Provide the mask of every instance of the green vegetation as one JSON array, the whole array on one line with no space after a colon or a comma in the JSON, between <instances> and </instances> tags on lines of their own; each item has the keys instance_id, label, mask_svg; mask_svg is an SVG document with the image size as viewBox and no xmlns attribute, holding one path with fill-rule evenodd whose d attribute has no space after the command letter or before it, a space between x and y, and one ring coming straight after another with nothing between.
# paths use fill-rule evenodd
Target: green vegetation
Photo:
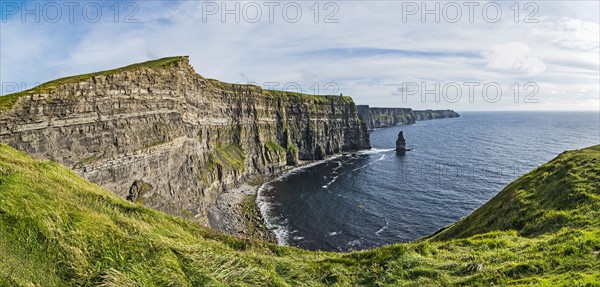
<instances>
[{"instance_id":1,"label":"green vegetation","mask_svg":"<svg viewBox=\"0 0 600 287\"><path fill-rule=\"evenodd\" d=\"M245 155L245 151L240 147L236 145L229 145L225 148L221 148L220 146L216 148L216 153L218 160L217 164L222 164L226 169L235 170L243 170L244 168Z\"/></svg>"},{"instance_id":2,"label":"green vegetation","mask_svg":"<svg viewBox=\"0 0 600 287\"><path fill-rule=\"evenodd\" d=\"M378 114L377 113L376 118L383 119L391 119L392 117L391 115L387 114Z\"/></svg>"},{"instance_id":3,"label":"green vegetation","mask_svg":"<svg viewBox=\"0 0 600 287\"><path fill-rule=\"evenodd\" d=\"M287 150L277 143L271 140L269 141L267 141L265 145L269 151L275 153L279 154L287 152L285 151Z\"/></svg>"},{"instance_id":4,"label":"green vegetation","mask_svg":"<svg viewBox=\"0 0 600 287\"><path fill-rule=\"evenodd\" d=\"M294 154L298 153L298 149L295 144L290 144L289 146L288 144L287 152L290 153Z\"/></svg>"},{"instance_id":5,"label":"green vegetation","mask_svg":"<svg viewBox=\"0 0 600 287\"><path fill-rule=\"evenodd\" d=\"M437 235L436 238L441 239L464 237L495 231L515 230L522 236L531 237L558 231L565 226L573 228L600 227L600 163L599 159L600 151L600 145L583 150L566 152L551 162L541 166L510 184L501 192L473 213Z\"/></svg>"},{"instance_id":6,"label":"green vegetation","mask_svg":"<svg viewBox=\"0 0 600 287\"><path fill-rule=\"evenodd\" d=\"M148 149L165 143L165 141L163 140L156 140L154 141L149 143L142 146L141 150Z\"/></svg>"},{"instance_id":7,"label":"green vegetation","mask_svg":"<svg viewBox=\"0 0 600 287\"><path fill-rule=\"evenodd\" d=\"M258 207L256 203L256 195L246 195L241 205L242 212L245 219L246 228L249 233L245 236L251 239L268 241L270 240L274 242L274 239L263 220Z\"/></svg>"},{"instance_id":8,"label":"green vegetation","mask_svg":"<svg viewBox=\"0 0 600 287\"><path fill-rule=\"evenodd\" d=\"M198 161L200 173L200 177L202 182L205 186L209 186L210 185L209 178L208 176L214 172L219 161L217 157L216 157L214 153L209 153L208 155L208 159L202 164Z\"/></svg>"},{"instance_id":9,"label":"green vegetation","mask_svg":"<svg viewBox=\"0 0 600 287\"><path fill-rule=\"evenodd\" d=\"M286 159L286 163L289 165L297 165L299 161L299 151L295 144L289 144L287 150Z\"/></svg>"},{"instance_id":10,"label":"green vegetation","mask_svg":"<svg viewBox=\"0 0 600 287\"><path fill-rule=\"evenodd\" d=\"M98 160L97 156L93 155L86 158L85 158L76 164L75 166L79 166L86 165L90 164Z\"/></svg>"},{"instance_id":11,"label":"green vegetation","mask_svg":"<svg viewBox=\"0 0 600 287\"><path fill-rule=\"evenodd\" d=\"M412 243L396 244L366 251L346 253L312 252L251 240L238 239L217 233L181 219L128 202L89 182L58 164L38 161L5 145L0 145L0 274L0 286L507 286L600 286L600 231L597 211L600 200L600 146L565 153L509 185L491 201L468 217L431 238Z\"/></svg>"},{"instance_id":12,"label":"green vegetation","mask_svg":"<svg viewBox=\"0 0 600 287\"><path fill-rule=\"evenodd\" d=\"M199 165L200 177L202 181L205 186L209 186L211 182L209 182L209 175L213 173L218 166L222 167L223 169L227 170L244 171L244 163L246 156L245 151L241 147L232 144L224 148L220 146L216 147L214 152L208 154L208 158L207 161ZM199 163L199 161L195 161Z\"/></svg>"},{"instance_id":13,"label":"green vegetation","mask_svg":"<svg viewBox=\"0 0 600 287\"><path fill-rule=\"evenodd\" d=\"M2 96L0 96L0 112L8 110L10 110L14 105L20 96L24 95L26 91L24 92L16 93L8 95Z\"/></svg>"},{"instance_id":14,"label":"green vegetation","mask_svg":"<svg viewBox=\"0 0 600 287\"><path fill-rule=\"evenodd\" d=\"M271 90L263 89L263 94L279 99L286 101L293 101L309 103L316 104L325 104L340 101L346 104L354 104L353 99L347 96L332 96L312 95L294 92L275 90Z\"/></svg>"},{"instance_id":15,"label":"green vegetation","mask_svg":"<svg viewBox=\"0 0 600 287\"><path fill-rule=\"evenodd\" d=\"M176 57L169 57L130 65L115 69L67 77L58 79L44 83L31 89L3 96L0 97L0 112L8 110L12 107L20 96L44 93L56 88L58 85L72 83L76 83L84 81L96 76L106 76L121 72L144 68L163 68L172 66L175 63L187 57L184 56L178 56Z\"/></svg>"}]
</instances>

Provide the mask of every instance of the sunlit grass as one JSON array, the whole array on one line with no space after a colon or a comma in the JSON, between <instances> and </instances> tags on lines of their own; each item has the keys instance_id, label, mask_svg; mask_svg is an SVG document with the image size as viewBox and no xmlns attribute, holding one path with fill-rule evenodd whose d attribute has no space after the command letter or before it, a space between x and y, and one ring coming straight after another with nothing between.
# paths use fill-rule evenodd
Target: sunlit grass
<instances>
[{"instance_id":1,"label":"sunlit grass","mask_svg":"<svg viewBox=\"0 0 600 287\"><path fill-rule=\"evenodd\" d=\"M87 181L56 163L35 161L28 156L5 145L0 145L0 274L0 286L495 286L509 285L536 286L598 286L600 281L600 229L598 225L600 146L565 153L514 182L488 203L468 217L431 238L412 243L391 245L367 251L347 253L312 252L223 235L178 218L126 201Z\"/></svg>"}]
</instances>

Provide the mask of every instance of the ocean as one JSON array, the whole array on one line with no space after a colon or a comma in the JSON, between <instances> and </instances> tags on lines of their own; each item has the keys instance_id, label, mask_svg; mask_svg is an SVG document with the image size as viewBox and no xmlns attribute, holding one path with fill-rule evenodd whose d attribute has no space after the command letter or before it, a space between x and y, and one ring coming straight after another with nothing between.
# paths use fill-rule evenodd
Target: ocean
<instances>
[{"instance_id":1,"label":"ocean","mask_svg":"<svg viewBox=\"0 0 600 287\"><path fill-rule=\"evenodd\" d=\"M461 118L420 121L413 125L397 126L375 130L370 133L373 149L340 155L293 170L262 186L257 201L268 226L274 231L280 244L294 246L311 250L331 250L342 251L366 249L388 244L415 240L453 223L475 210L515 179L565 151L600 144L600 114L596 112L461 112ZM393 151L399 130L403 130L407 147L413 150L403 155Z\"/></svg>"}]
</instances>

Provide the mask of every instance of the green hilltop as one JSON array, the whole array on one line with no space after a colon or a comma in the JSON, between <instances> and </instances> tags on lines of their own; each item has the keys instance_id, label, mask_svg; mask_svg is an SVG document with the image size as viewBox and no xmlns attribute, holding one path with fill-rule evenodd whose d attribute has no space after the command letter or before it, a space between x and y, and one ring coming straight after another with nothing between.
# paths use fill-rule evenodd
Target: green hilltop
<instances>
[{"instance_id":1,"label":"green hilltop","mask_svg":"<svg viewBox=\"0 0 600 287\"><path fill-rule=\"evenodd\" d=\"M510 184L489 202L469 216L432 236L413 243L396 244L365 251L345 253L313 252L226 236L175 217L124 200L104 189L85 180L59 164L47 161L38 161L6 145L0 145L0 286L506 286L600 286L600 216L600 145L564 153Z\"/></svg>"}]
</instances>

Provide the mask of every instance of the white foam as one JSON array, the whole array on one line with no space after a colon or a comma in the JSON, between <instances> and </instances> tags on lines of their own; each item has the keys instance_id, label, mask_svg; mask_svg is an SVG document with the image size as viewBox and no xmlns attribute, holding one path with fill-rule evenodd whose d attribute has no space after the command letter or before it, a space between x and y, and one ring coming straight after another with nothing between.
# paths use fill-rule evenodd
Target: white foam
<instances>
[{"instance_id":1,"label":"white foam","mask_svg":"<svg viewBox=\"0 0 600 287\"><path fill-rule=\"evenodd\" d=\"M374 154L387 152L394 151L394 149L381 149L373 148L369 150L366 150L358 151L357 154Z\"/></svg>"},{"instance_id":2,"label":"white foam","mask_svg":"<svg viewBox=\"0 0 600 287\"><path fill-rule=\"evenodd\" d=\"M272 208L270 201L270 197L264 195L263 191L273 187L267 182L259 187L257 194L256 202L262 216L265 222L266 227L275 235L277 243L282 246L287 246L289 238L289 229L287 226L287 221L280 216L273 215L271 214Z\"/></svg>"},{"instance_id":3,"label":"white foam","mask_svg":"<svg viewBox=\"0 0 600 287\"><path fill-rule=\"evenodd\" d=\"M343 156L343 154L338 154L326 159L313 162L297 167L291 169L283 173L271 181L280 181L285 178L297 173L305 169L319 165L339 158Z\"/></svg>"},{"instance_id":4,"label":"white foam","mask_svg":"<svg viewBox=\"0 0 600 287\"><path fill-rule=\"evenodd\" d=\"M337 167L333 169L334 172L340 169L343 165L341 161L337 161L338 165Z\"/></svg>"},{"instance_id":5,"label":"white foam","mask_svg":"<svg viewBox=\"0 0 600 287\"><path fill-rule=\"evenodd\" d=\"M348 246L357 246L361 245L361 241L358 239L356 240L354 240L347 243Z\"/></svg>"},{"instance_id":6,"label":"white foam","mask_svg":"<svg viewBox=\"0 0 600 287\"><path fill-rule=\"evenodd\" d=\"M331 236L335 236L341 234L342 231L335 231L333 232L329 232L328 235Z\"/></svg>"},{"instance_id":7,"label":"white foam","mask_svg":"<svg viewBox=\"0 0 600 287\"><path fill-rule=\"evenodd\" d=\"M380 161L384 159L385 158L385 154L382 154L379 159L375 160L364 165L354 169L351 171L355 171L366 167L378 161Z\"/></svg>"},{"instance_id":8,"label":"white foam","mask_svg":"<svg viewBox=\"0 0 600 287\"><path fill-rule=\"evenodd\" d=\"M386 224L380 229L374 233L378 236L379 236L381 232L386 231L384 230L388 229L389 225L389 223L387 219L385 219Z\"/></svg>"},{"instance_id":9,"label":"white foam","mask_svg":"<svg viewBox=\"0 0 600 287\"><path fill-rule=\"evenodd\" d=\"M332 180L325 185L322 186L322 188L326 188L325 189L329 187L331 184L335 182L340 175L336 176L334 176Z\"/></svg>"}]
</instances>

